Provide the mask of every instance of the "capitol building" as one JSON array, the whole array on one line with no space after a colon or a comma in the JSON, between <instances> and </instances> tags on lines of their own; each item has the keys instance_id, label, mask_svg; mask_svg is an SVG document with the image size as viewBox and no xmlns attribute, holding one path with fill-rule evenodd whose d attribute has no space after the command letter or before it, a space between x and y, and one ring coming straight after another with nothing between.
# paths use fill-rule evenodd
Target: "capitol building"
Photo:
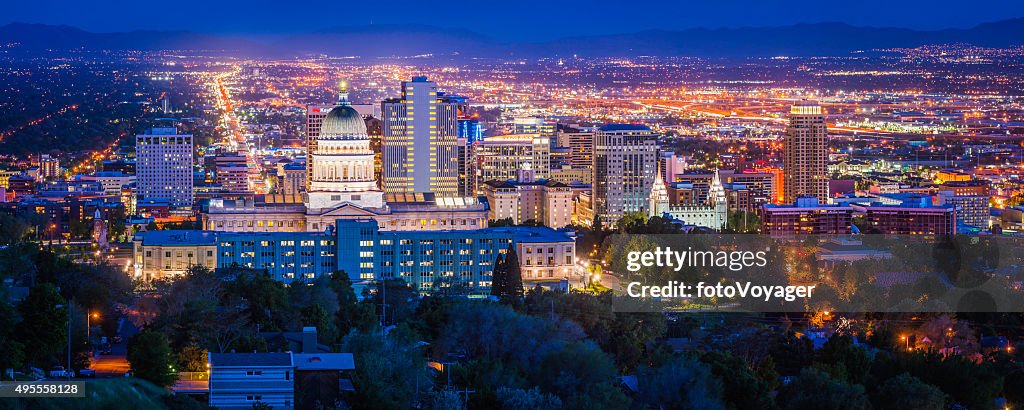
<instances>
[{"instance_id":1,"label":"capitol building","mask_svg":"<svg viewBox=\"0 0 1024 410\"><path fill-rule=\"evenodd\" d=\"M343 87L338 104L323 118L319 135L308 143L308 187L301 203L256 202L251 200L212 199L202 218L203 228L212 231L237 232L321 232L332 229L338 219L376 220L381 230L423 231L428 230L473 230L487 227L488 206L474 198L436 196L432 193L385 193L378 186L374 174L374 155L364 119L348 101L346 91Z\"/></svg>"}]
</instances>

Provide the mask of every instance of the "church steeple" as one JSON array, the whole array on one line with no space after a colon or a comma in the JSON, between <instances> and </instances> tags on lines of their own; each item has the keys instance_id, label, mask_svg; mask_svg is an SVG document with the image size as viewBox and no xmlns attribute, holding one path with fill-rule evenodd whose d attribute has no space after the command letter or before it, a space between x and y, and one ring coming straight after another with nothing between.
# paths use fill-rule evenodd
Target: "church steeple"
<instances>
[{"instance_id":1,"label":"church steeple","mask_svg":"<svg viewBox=\"0 0 1024 410\"><path fill-rule=\"evenodd\" d=\"M668 211L669 205L669 199L666 184L662 176L662 172L660 166L660 161L658 161L656 174L648 199L648 217L658 216L662 216Z\"/></svg>"},{"instance_id":2,"label":"church steeple","mask_svg":"<svg viewBox=\"0 0 1024 410\"><path fill-rule=\"evenodd\" d=\"M714 172L708 195L708 204L714 206L723 205L723 206L727 204L727 197L721 179L719 170L717 168Z\"/></svg>"}]
</instances>

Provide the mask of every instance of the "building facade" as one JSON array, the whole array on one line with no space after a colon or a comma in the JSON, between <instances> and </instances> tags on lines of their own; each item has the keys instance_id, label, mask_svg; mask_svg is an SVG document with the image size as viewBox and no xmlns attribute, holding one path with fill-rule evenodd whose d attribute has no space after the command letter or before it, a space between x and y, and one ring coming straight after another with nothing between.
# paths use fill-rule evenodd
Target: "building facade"
<instances>
[{"instance_id":1,"label":"building facade","mask_svg":"<svg viewBox=\"0 0 1024 410\"><path fill-rule=\"evenodd\" d=\"M122 188L136 182L136 176L127 174L117 171L100 171L90 175L80 175L77 179L84 181L95 181L101 184L106 195L117 196L121 196Z\"/></svg>"},{"instance_id":2,"label":"building facade","mask_svg":"<svg viewBox=\"0 0 1024 410\"><path fill-rule=\"evenodd\" d=\"M649 203L648 199L657 171L657 135L647 127L642 125L610 124L601 127L595 135L592 197L595 214L602 218L602 222L610 226L618 221L626 212L647 212Z\"/></svg>"},{"instance_id":3,"label":"building facade","mask_svg":"<svg viewBox=\"0 0 1024 410\"><path fill-rule=\"evenodd\" d=\"M454 287L471 294L485 294L489 291L495 258L513 244L532 243L552 248L552 252L533 250L520 252L520 265L524 272L524 283L560 281L567 277L579 282L571 269L575 242L573 236L544 227L483 228L475 230L449 231L383 231L373 219L336 220L332 228L322 232L267 232L155 231L137 233L134 244L136 278L148 280L170 277L183 273L192 264L215 268L240 267L265 270L276 280L286 283L311 281L339 270L346 272L354 284L376 280L399 279L426 293L445 287ZM556 259L532 259L527 263L526 256L535 254L550 255ZM526 270L531 270L532 277L527 277Z\"/></svg>"},{"instance_id":4,"label":"building facade","mask_svg":"<svg viewBox=\"0 0 1024 410\"><path fill-rule=\"evenodd\" d=\"M179 134L175 128L153 128L147 133L136 136L137 174L137 196L142 200L167 199L174 208L191 208L194 200L193 185L193 166L194 162L193 143L193 136L188 134Z\"/></svg>"},{"instance_id":5,"label":"building facade","mask_svg":"<svg viewBox=\"0 0 1024 410\"><path fill-rule=\"evenodd\" d=\"M782 199L783 203L791 204L800 197L807 196L815 197L824 203L828 203L829 196L828 185L827 127L823 110L817 103L805 100L791 107L790 122L783 137L784 194Z\"/></svg>"},{"instance_id":6,"label":"building facade","mask_svg":"<svg viewBox=\"0 0 1024 410\"><path fill-rule=\"evenodd\" d=\"M294 409L294 372L295 367L291 352L282 353L208 353L208 362L210 370L208 405L220 409L252 409L261 404L274 409Z\"/></svg>"},{"instance_id":7,"label":"building facade","mask_svg":"<svg viewBox=\"0 0 1024 410\"><path fill-rule=\"evenodd\" d=\"M185 274L190 267L194 265L206 267L212 269L217 267L217 243L214 233L206 231L158 231L141 232L135 235L133 250L134 277L147 281L158 279L175 278Z\"/></svg>"},{"instance_id":8,"label":"building facade","mask_svg":"<svg viewBox=\"0 0 1024 410\"><path fill-rule=\"evenodd\" d=\"M532 170L535 178L540 179L545 179L549 178L550 160L550 138L535 134L493 136L473 144L472 149L471 165L478 189L484 183L488 181L503 181L511 179L516 179L519 171L525 169Z\"/></svg>"},{"instance_id":9,"label":"building facade","mask_svg":"<svg viewBox=\"0 0 1024 410\"><path fill-rule=\"evenodd\" d=\"M932 206L930 197L922 197L917 201L908 201L898 205L885 205L878 203L873 203L866 205L850 204L857 215L863 215L865 226L861 233L874 233L892 235L917 235L938 238L956 234L956 219L954 206Z\"/></svg>"},{"instance_id":10,"label":"building facade","mask_svg":"<svg viewBox=\"0 0 1024 410\"><path fill-rule=\"evenodd\" d=\"M488 219L494 221L508 219L514 224L521 224L530 221L554 228L561 228L572 224L573 194L572 189L566 184L550 180L528 181L490 181L484 184L482 189L489 205Z\"/></svg>"},{"instance_id":11,"label":"building facade","mask_svg":"<svg viewBox=\"0 0 1024 410\"><path fill-rule=\"evenodd\" d=\"M762 213L762 232L773 237L791 237L801 235L847 235L852 233L852 222L853 210L850 206L820 204L817 198L811 197L800 197L793 205L764 205Z\"/></svg>"},{"instance_id":12,"label":"building facade","mask_svg":"<svg viewBox=\"0 0 1024 410\"><path fill-rule=\"evenodd\" d=\"M446 100L438 92L436 83L428 81L426 77L415 77L410 81L402 82L402 97L384 101L381 106L383 119L382 156L382 174L384 191L391 193L431 192L439 196L456 196L458 189L457 133L458 103Z\"/></svg>"}]
</instances>

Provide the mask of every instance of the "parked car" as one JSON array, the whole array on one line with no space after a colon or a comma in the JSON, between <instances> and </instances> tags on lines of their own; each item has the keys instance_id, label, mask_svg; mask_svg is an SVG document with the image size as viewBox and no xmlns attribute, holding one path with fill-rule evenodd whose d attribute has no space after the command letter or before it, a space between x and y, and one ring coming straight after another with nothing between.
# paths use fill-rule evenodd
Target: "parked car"
<instances>
[{"instance_id":1,"label":"parked car","mask_svg":"<svg viewBox=\"0 0 1024 410\"><path fill-rule=\"evenodd\" d=\"M56 366L49 371L49 377L53 378L57 378L74 377L74 370L66 369L62 366Z\"/></svg>"},{"instance_id":2,"label":"parked car","mask_svg":"<svg viewBox=\"0 0 1024 410\"><path fill-rule=\"evenodd\" d=\"M78 370L78 377L80 377L84 378L88 377L90 378L95 377L96 373L94 369L86 368Z\"/></svg>"}]
</instances>

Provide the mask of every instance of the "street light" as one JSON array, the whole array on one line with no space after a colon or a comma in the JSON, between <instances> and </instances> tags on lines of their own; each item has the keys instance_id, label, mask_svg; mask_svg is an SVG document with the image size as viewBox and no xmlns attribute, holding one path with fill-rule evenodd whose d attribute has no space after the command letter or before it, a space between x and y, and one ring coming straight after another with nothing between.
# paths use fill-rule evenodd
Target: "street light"
<instances>
[{"instance_id":1,"label":"street light","mask_svg":"<svg viewBox=\"0 0 1024 410\"><path fill-rule=\"evenodd\" d=\"M90 355L92 350L91 343L91 318L99 318L99 315L96 313L91 313L87 315L87 344L90 344Z\"/></svg>"}]
</instances>

